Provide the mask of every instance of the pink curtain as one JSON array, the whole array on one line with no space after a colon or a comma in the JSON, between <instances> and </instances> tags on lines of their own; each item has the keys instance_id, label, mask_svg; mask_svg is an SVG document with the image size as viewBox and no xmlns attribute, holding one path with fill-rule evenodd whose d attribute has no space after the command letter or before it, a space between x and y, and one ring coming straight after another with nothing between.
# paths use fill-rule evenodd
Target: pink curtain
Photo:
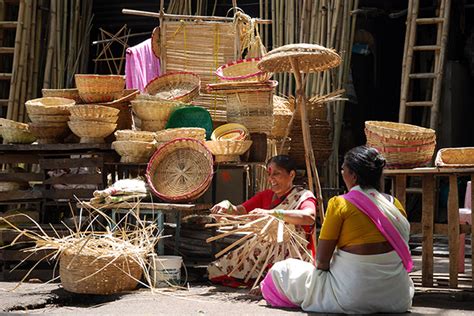
<instances>
[{"instance_id":1,"label":"pink curtain","mask_svg":"<svg viewBox=\"0 0 474 316\"><path fill-rule=\"evenodd\" d=\"M154 55L152 50L151 39L149 39L135 46L128 48L126 52L126 63L125 67L126 83L126 89L138 89L142 92L149 81L160 75L160 60Z\"/></svg>"}]
</instances>

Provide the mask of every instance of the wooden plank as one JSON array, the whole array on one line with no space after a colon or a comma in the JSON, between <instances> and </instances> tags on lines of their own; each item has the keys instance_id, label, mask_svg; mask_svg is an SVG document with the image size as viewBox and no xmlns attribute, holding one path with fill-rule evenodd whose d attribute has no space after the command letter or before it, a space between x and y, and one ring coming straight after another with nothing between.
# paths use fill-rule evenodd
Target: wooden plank
<instances>
[{"instance_id":1,"label":"wooden plank","mask_svg":"<svg viewBox=\"0 0 474 316\"><path fill-rule=\"evenodd\" d=\"M50 152L71 151L94 151L101 150L113 152L111 148L111 144L106 143L98 144L93 144L75 143L73 144L0 144L0 152L5 151L22 151L45 152L52 151Z\"/></svg>"},{"instance_id":2,"label":"wooden plank","mask_svg":"<svg viewBox=\"0 0 474 316\"><path fill-rule=\"evenodd\" d=\"M406 192L407 176L405 175L397 175L395 178L395 195L405 209L406 209Z\"/></svg>"},{"instance_id":3,"label":"wooden plank","mask_svg":"<svg viewBox=\"0 0 474 316\"><path fill-rule=\"evenodd\" d=\"M0 202L5 201L12 201L19 200L17 201L28 200L41 199L43 196L41 191L37 190L18 190L14 191L0 192Z\"/></svg>"},{"instance_id":4,"label":"wooden plank","mask_svg":"<svg viewBox=\"0 0 474 316\"><path fill-rule=\"evenodd\" d=\"M39 162L41 169L57 169L68 168L91 167L103 167L103 157L95 157L93 158L70 158L48 159L40 159Z\"/></svg>"},{"instance_id":5,"label":"wooden plank","mask_svg":"<svg viewBox=\"0 0 474 316\"><path fill-rule=\"evenodd\" d=\"M76 202L76 201L75 197L84 199L84 198L88 199L92 198L94 190L96 189L52 189L48 190L44 189L43 192L43 197L47 199L67 199L71 200L72 203Z\"/></svg>"},{"instance_id":6,"label":"wooden plank","mask_svg":"<svg viewBox=\"0 0 474 316\"><path fill-rule=\"evenodd\" d=\"M422 179L423 194L422 197L422 234L423 238L422 241L422 282L423 286L433 286L433 237L434 215L434 211L435 201L434 197L435 183L434 175L424 175Z\"/></svg>"},{"instance_id":7,"label":"wooden plank","mask_svg":"<svg viewBox=\"0 0 474 316\"><path fill-rule=\"evenodd\" d=\"M472 175L471 176L471 224L474 224L474 212L472 212L472 208L474 207L474 174ZM471 270L474 274L474 241L473 243L474 237L474 233L471 229ZM474 278L473 276L471 285L474 290Z\"/></svg>"},{"instance_id":8,"label":"wooden plank","mask_svg":"<svg viewBox=\"0 0 474 316\"><path fill-rule=\"evenodd\" d=\"M18 22L16 21L0 21L0 28L6 29L8 28L12 29L16 29Z\"/></svg>"},{"instance_id":9,"label":"wooden plank","mask_svg":"<svg viewBox=\"0 0 474 316\"><path fill-rule=\"evenodd\" d=\"M12 54L14 53L14 49L16 48L13 47L0 47L0 54Z\"/></svg>"},{"instance_id":10,"label":"wooden plank","mask_svg":"<svg viewBox=\"0 0 474 316\"><path fill-rule=\"evenodd\" d=\"M36 181L38 182L43 180L44 175L40 173L0 173L0 181L24 181L28 182L29 181Z\"/></svg>"},{"instance_id":11,"label":"wooden plank","mask_svg":"<svg viewBox=\"0 0 474 316\"><path fill-rule=\"evenodd\" d=\"M11 80L12 76L12 74L10 73L0 73L0 80Z\"/></svg>"},{"instance_id":12,"label":"wooden plank","mask_svg":"<svg viewBox=\"0 0 474 316\"><path fill-rule=\"evenodd\" d=\"M30 154L8 154L2 153L4 154L0 154L0 163L28 163L37 164L40 158L36 155Z\"/></svg>"},{"instance_id":13,"label":"wooden plank","mask_svg":"<svg viewBox=\"0 0 474 316\"><path fill-rule=\"evenodd\" d=\"M67 174L57 177L52 177L43 181L44 184L103 184L102 174Z\"/></svg>"},{"instance_id":14,"label":"wooden plank","mask_svg":"<svg viewBox=\"0 0 474 316\"><path fill-rule=\"evenodd\" d=\"M457 176L451 175L449 179L448 212L448 234L449 256L449 272L450 276L449 281L449 286L452 288L456 288L458 285L458 271L459 249L459 202L458 197Z\"/></svg>"},{"instance_id":15,"label":"wooden plank","mask_svg":"<svg viewBox=\"0 0 474 316\"><path fill-rule=\"evenodd\" d=\"M434 225L433 232L434 234L448 236L448 224L444 224L436 223ZM410 225L410 234L421 234L422 232L422 227L421 223L417 222L411 222ZM469 234L471 233L471 225L469 224L461 224L460 223L459 228L460 233Z\"/></svg>"}]
</instances>

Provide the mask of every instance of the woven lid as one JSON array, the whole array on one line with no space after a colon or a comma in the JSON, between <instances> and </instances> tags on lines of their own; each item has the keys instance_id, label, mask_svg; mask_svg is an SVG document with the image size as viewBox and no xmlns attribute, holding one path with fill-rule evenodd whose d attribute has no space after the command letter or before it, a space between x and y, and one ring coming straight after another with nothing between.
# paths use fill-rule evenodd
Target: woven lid
<instances>
[{"instance_id":1,"label":"woven lid","mask_svg":"<svg viewBox=\"0 0 474 316\"><path fill-rule=\"evenodd\" d=\"M299 68L300 72L306 73L323 71L338 66L341 62L341 58L334 50L315 44L290 44L275 49L266 54L258 64L259 69L270 72L292 72L292 68L290 58L294 59Z\"/></svg>"}]
</instances>

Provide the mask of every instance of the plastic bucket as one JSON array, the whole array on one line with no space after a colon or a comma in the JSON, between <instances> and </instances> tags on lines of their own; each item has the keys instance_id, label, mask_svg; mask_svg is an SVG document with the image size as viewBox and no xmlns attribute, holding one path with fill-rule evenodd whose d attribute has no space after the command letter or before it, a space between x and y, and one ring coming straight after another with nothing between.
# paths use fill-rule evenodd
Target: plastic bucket
<instances>
[{"instance_id":1,"label":"plastic bucket","mask_svg":"<svg viewBox=\"0 0 474 316\"><path fill-rule=\"evenodd\" d=\"M151 277L152 283L154 287L166 287L172 285L179 285L181 280L181 268L183 261L181 256L151 256Z\"/></svg>"}]
</instances>

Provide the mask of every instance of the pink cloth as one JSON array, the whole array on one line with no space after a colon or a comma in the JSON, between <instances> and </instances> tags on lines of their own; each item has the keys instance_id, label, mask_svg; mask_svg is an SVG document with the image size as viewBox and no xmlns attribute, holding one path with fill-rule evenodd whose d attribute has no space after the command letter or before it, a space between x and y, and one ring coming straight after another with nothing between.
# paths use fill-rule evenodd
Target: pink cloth
<instances>
[{"instance_id":1,"label":"pink cloth","mask_svg":"<svg viewBox=\"0 0 474 316\"><path fill-rule=\"evenodd\" d=\"M299 306L292 303L287 297L280 293L280 292L275 285L272 276L269 272L264 279L260 284L261 291L264 298L270 305L274 307L293 308L299 308Z\"/></svg>"},{"instance_id":2,"label":"pink cloth","mask_svg":"<svg viewBox=\"0 0 474 316\"><path fill-rule=\"evenodd\" d=\"M359 209L363 213L368 216L391 245L400 257L405 268L409 273L413 267L413 263L408 246L401 236L399 232L390 221L379 209L374 202L373 202L363 193L356 190L350 190L352 191L342 196Z\"/></svg>"},{"instance_id":3,"label":"pink cloth","mask_svg":"<svg viewBox=\"0 0 474 316\"><path fill-rule=\"evenodd\" d=\"M149 39L135 46L127 48L126 53L126 63L125 67L126 83L126 89L138 89L142 92L149 81L160 75L160 60L154 55L152 50L151 39Z\"/></svg>"}]
</instances>

